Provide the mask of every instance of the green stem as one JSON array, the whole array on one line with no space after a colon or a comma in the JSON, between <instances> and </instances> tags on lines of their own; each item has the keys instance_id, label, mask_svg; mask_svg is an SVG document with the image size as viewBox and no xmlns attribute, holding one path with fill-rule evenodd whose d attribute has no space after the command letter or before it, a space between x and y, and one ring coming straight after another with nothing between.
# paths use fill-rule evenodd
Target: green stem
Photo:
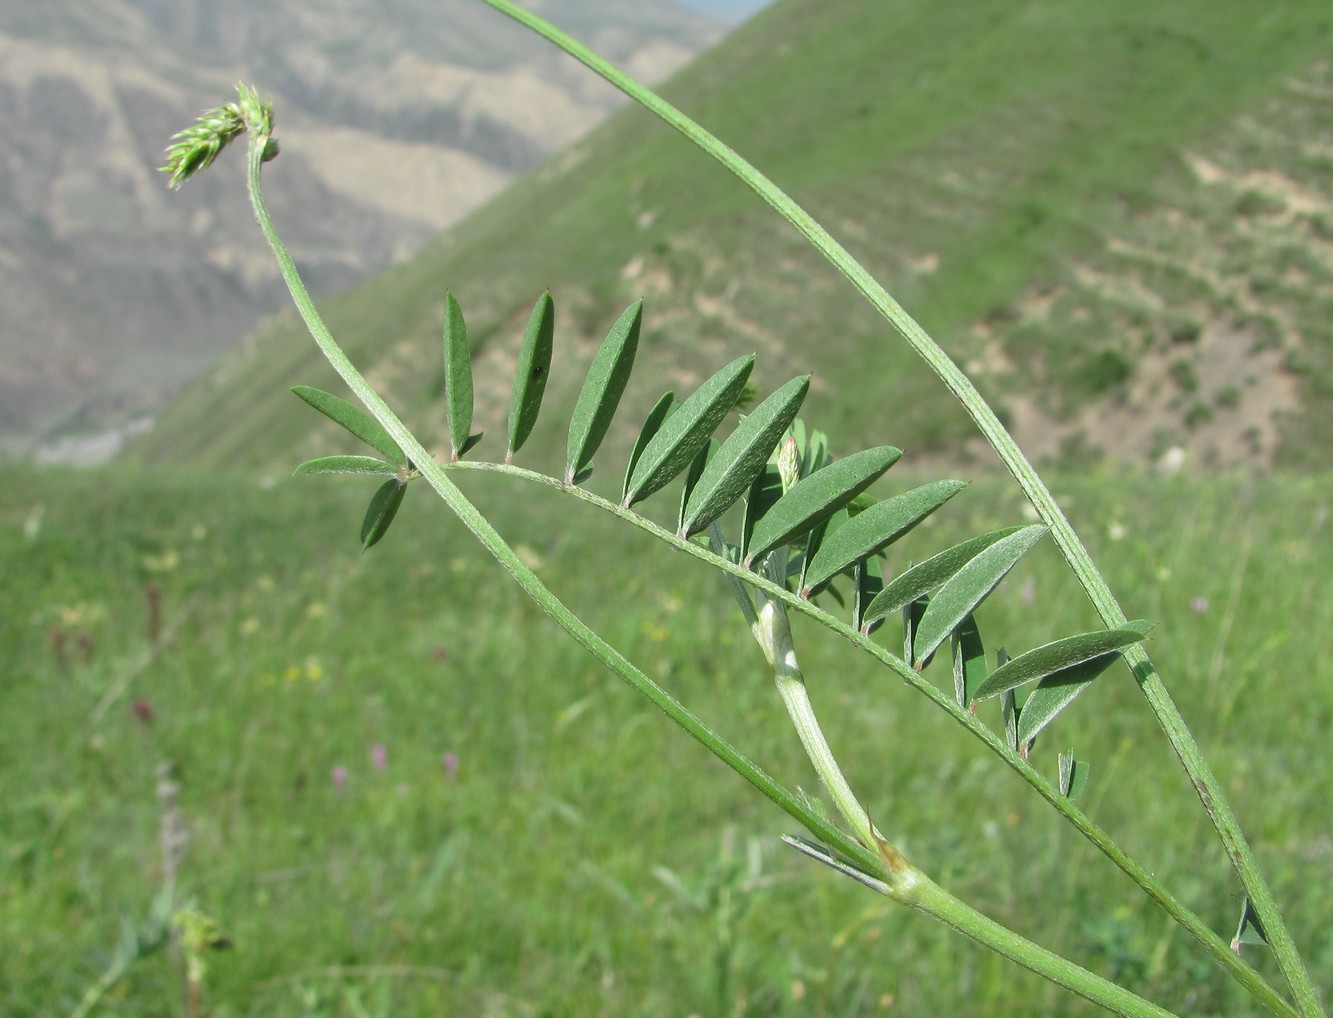
<instances>
[{"instance_id":1,"label":"green stem","mask_svg":"<svg viewBox=\"0 0 1333 1018\"><path fill-rule=\"evenodd\" d=\"M279 236L263 201L260 181L266 138L252 136L250 143L248 185L255 216L267 240L302 319L327 360L372 415L394 439L421 476L535 602L577 642L676 722L679 726L801 824L859 864L872 869L879 865L875 854L824 819L704 723L579 619L551 592L449 478L446 473L348 359L320 317L291 258Z\"/></svg>"},{"instance_id":2,"label":"green stem","mask_svg":"<svg viewBox=\"0 0 1333 1018\"><path fill-rule=\"evenodd\" d=\"M482 0L537 33L610 82L720 162L801 233L892 324L963 405L1037 511L1107 627L1116 628L1128 619L1048 488L968 378L925 331L851 255L800 206L735 151L664 100L558 29L508 0ZM1304 1018L1324 1017L1315 987L1223 791L1146 652L1136 646L1124 654L1150 707L1188 775L1256 911Z\"/></svg>"},{"instance_id":3,"label":"green stem","mask_svg":"<svg viewBox=\"0 0 1333 1018\"><path fill-rule=\"evenodd\" d=\"M1064 958L1029 941L943 891L900 858L870 848L839 830L710 729L566 608L513 551L352 364L324 324L270 218L262 198L260 178L267 138L261 135L251 138L248 183L253 210L277 261L299 313L330 364L396 442L418 472L538 605L581 645L628 682L703 745L803 825L866 872L885 872L896 899L937 918L982 944L1100 1006L1127 1018L1170 1018L1170 1013Z\"/></svg>"},{"instance_id":4,"label":"green stem","mask_svg":"<svg viewBox=\"0 0 1333 1018\"><path fill-rule=\"evenodd\" d=\"M727 575L729 581L754 588L758 594L802 614L861 649L969 731L1062 815L1086 838L1196 940L1209 955L1271 1014L1291 1018L1299 1013L1195 913L1122 848L1081 809L977 717L880 644L772 580L657 525L636 513L580 487L569 487L560 480L516 465L456 460L444 469L496 473L551 487L625 521L683 553L697 558ZM752 605L742 600L742 606L752 627L758 623Z\"/></svg>"}]
</instances>

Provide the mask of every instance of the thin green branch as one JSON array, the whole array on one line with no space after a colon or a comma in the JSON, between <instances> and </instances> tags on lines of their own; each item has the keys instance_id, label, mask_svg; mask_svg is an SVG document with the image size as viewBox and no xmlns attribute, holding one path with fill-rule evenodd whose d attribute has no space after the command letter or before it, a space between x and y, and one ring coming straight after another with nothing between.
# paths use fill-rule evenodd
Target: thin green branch
<instances>
[{"instance_id":1,"label":"thin green branch","mask_svg":"<svg viewBox=\"0 0 1333 1018\"><path fill-rule=\"evenodd\" d=\"M1116 628L1128 619L1049 489L968 378L924 330L855 258L802 208L745 159L676 108L558 29L508 0L482 0L558 46L662 119L726 167L802 234L858 290L905 339L963 405L1051 531L1052 536L1107 627ZM1146 652L1136 646L1124 654L1150 707L1186 771L1268 935L1271 946L1304 1018L1325 1016L1316 989L1223 791Z\"/></svg>"},{"instance_id":2,"label":"thin green branch","mask_svg":"<svg viewBox=\"0 0 1333 1018\"><path fill-rule=\"evenodd\" d=\"M795 819L861 868L890 875L895 896L913 908L933 916L1002 955L1114 1013L1131 1018L1170 1018L1169 1012L1009 930L946 893L898 857L899 867L880 841L878 853L839 830L714 732L573 614L536 576L449 478L446 473L356 369L323 323L264 205L260 183L262 165L271 149L265 133L251 137L248 183L253 209L305 324L330 364L399 446L424 479L533 600L579 643L669 716L688 733Z\"/></svg>"},{"instance_id":3,"label":"thin green branch","mask_svg":"<svg viewBox=\"0 0 1333 1018\"><path fill-rule=\"evenodd\" d=\"M978 717L960 705L896 655L809 600L802 599L783 586L659 525L636 513L583 488L568 486L561 480L517 465L459 460L445 465L444 470L497 473L556 489L623 520L677 550L701 560L734 580L752 587L763 596L809 618L865 652L975 736L1066 819L1199 943L1215 962L1251 994L1270 1014L1291 1018L1299 1013L1186 904L1178 899L1161 881L1122 849L1108 833Z\"/></svg>"},{"instance_id":4,"label":"thin green branch","mask_svg":"<svg viewBox=\"0 0 1333 1018\"><path fill-rule=\"evenodd\" d=\"M874 853L829 823L698 718L572 613L543 583L455 485L444 470L355 368L324 324L264 204L260 182L266 138L251 138L248 185L255 216L270 246L301 317L329 363L395 441L425 481L535 602L580 644L779 807L846 856L871 869L879 864Z\"/></svg>"}]
</instances>

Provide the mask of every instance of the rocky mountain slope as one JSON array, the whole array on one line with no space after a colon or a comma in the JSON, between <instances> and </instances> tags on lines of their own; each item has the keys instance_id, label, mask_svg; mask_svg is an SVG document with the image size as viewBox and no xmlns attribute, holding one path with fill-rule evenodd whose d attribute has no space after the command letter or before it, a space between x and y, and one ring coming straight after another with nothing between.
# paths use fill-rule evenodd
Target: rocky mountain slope
<instances>
[{"instance_id":1,"label":"rocky mountain slope","mask_svg":"<svg viewBox=\"0 0 1333 1018\"><path fill-rule=\"evenodd\" d=\"M697 59L670 83L668 96L768 173L846 244L968 371L1036 458L1083 470L1096 459L1198 469L1326 469L1333 464L1333 316L1333 80L1327 55L1333 20L1323 0L1283 5L1256 19L1245 0L1121 0L1115 6L980 0L962 7L906 0L867 13L861 0L780 0ZM647 297L639 381L619 419L632 430L665 387L688 393L708 369L755 350L761 391L813 369L808 415L846 447L890 442L909 451L911 463L994 464L963 413L887 325L759 200L642 110L624 110L392 272L324 303L330 325L365 371L415 427L445 443L439 341L443 287L463 301L477 358L478 429L502 433L514 348L535 295L550 286L559 311L546 417L524 454L559 456L561 427L595 343L629 300ZM341 447L340 436L286 392L291 384L339 385L291 315L271 322L171 407L130 452L140 460L275 466ZM265 174L274 201L302 185L292 168Z\"/></svg>"},{"instance_id":2,"label":"rocky mountain slope","mask_svg":"<svg viewBox=\"0 0 1333 1018\"><path fill-rule=\"evenodd\" d=\"M53 0L2 0L0 15L0 293L0 454L97 455L100 447L69 439L132 424L283 303L284 293L245 207L240 177L217 174L170 195L158 170L169 134L228 95L235 80L251 81L277 101L288 155L281 171L302 182L273 201L313 287L318 292L344 288L405 257L525 170L585 131L620 100L491 10L470 0L390 0L372 5L345 0ZM548 0L546 12L650 80L661 79L721 34L718 23L670 4L616 0Z\"/></svg>"}]
</instances>

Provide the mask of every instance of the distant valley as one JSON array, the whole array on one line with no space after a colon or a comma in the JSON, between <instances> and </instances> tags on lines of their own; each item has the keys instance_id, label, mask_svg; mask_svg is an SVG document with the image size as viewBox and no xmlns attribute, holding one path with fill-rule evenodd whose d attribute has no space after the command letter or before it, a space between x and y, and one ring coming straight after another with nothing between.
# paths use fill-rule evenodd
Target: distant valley
<instances>
[{"instance_id":1,"label":"distant valley","mask_svg":"<svg viewBox=\"0 0 1333 1018\"><path fill-rule=\"evenodd\" d=\"M0 140L6 164L0 187L0 456L103 459L162 402L286 302L277 273L247 212L240 161L171 194L158 170L168 138L202 111L230 99L237 79L253 83L277 101L285 153L272 175L301 181L274 197L274 211L313 289L324 293L348 287L405 258L513 179L583 133L620 102L619 96L486 7L468 0L395 0L383 3L233 0L56 0L38 5L9 0L0 6ZM644 78L659 81L723 34L722 24L671 4L606 0L551 0L547 13Z\"/></svg>"}]
</instances>

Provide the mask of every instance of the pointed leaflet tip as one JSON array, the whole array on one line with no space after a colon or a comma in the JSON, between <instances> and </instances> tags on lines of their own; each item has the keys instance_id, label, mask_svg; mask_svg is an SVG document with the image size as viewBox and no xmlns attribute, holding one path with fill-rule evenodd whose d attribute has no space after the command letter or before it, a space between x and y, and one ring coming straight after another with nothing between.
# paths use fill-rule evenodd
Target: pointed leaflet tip
<instances>
[{"instance_id":1,"label":"pointed leaflet tip","mask_svg":"<svg viewBox=\"0 0 1333 1018\"><path fill-rule=\"evenodd\" d=\"M407 458L397 444L377 421L367 413L337 396L309 386L298 385L292 387L291 391L310 405L340 425L358 438L401 466L407 464Z\"/></svg>"},{"instance_id":2,"label":"pointed leaflet tip","mask_svg":"<svg viewBox=\"0 0 1333 1018\"><path fill-rule=\"evenodd\" d=\"M877 622L901 610L903 606L916 600L936 588L981 551L1003 538L1019 531L1020 527L1010 527L972 538L951 547L912 567L893 579L867 608L865 618L868 623Z\"/></svg>"},{"instance_id":3,"label":"pointed leaflet tip","mask_svg":"<svg viewBox=\"0 0 1333 1018\"><path fill-rule=\"evenodd\" d=\"M526 441L534 427L541 405L551 365L553 349L554 307L551 295L549 291L542 293L534 307L526 327L516 366L515 379L508 420L508 447L506 462L510 461Z\"/></svg>"},{"instance_id":4,"label":"pointed leaflet tip","mask_svg":"<svg viewBox=\"0 0 1333 1018\"><path fill-rule=\"evenodd\" d=\"M626 507L644 499L664 486L689 466L701 449L705 447L723 418L733 409L754 364L754 354L737 359L710 377L668 417L642 450L626 488L624 503Z\"/></svg>"},{"instance_id":5,"label":"pointed leaflet tip","mask_svg":"<svg viewBox=\"0 0 1333 1018\"><path fill-rule=\"evenodd\" d=\"M810 375L804 375L790 381L773 393L740 422L705 468L690 493L681 520L681 535L686 536L701 531L721 515L744 493L763 470L773 450L795 417L809 389Z\"/></svg>"},{"instance_id":6,"label":"pointed leaflet tip","mask_svg":"<svg viewBox=\"0 0 1333 1018\"><path fill-rule=\"evenodd\" d=\"M361 539L363 552L369 549L383 537L392 523L402 503L407 485L395 478L387 481L377 490L368 507L361 529Z\"/></svg>"},{"instance_id":7,"label":"pointed leaflet tip","mask_svg":"<svg viewBox=\"0 0 1333 1018\"><path fill-rule=\"evenodd\" d=\"M1047 532L1043 525L1032 525L1021 529L991 545L971 559L946 580L934 596L922 617L913 648L914 662L920 665L933 653L959 623L980 605L1018 561Z\"/></svg>"},{"instance_id":8,"label":"pointed leaflet tip","mask_svg":"<svg viewBox=\"0 0 1333 1018\"><path fill-rule=\"evenodd\" d=\"M473 412L473 386L469 344L462 310L452 292L446 292L443 335L446 408L453 459L458 460L468 448Z\"/></svg>"},{"instance_id":9,"label":"pointed leaflet tip","mask_svg":"<svg viewBox=\"0 0 1333 1018\"><path fill-rule=\"evenodd\" d=\"M643 451L678 405L673 392L667 391L658 401L649 412L632 448L626 469L622 489L622 500L627 497L630 482Z\"/></svg>"},{"instance_id":10,"label":"pointed leaflet tip","mask_svg":"<svg viewBox=\"0 0 1333 1018\"><path fill-rule=\"evenodd\" d=\"M868 487L901 457L901 450L887 445L862 451L835 462L806 477L781 496L755 525L746 553L746 565L770 551L806 533L830 517Z\"/></svg>"},{"instance_id":11,"label":"pointed leaflet tip","mask_svg":"<svg viewBox=\"0 0 1333 1018\"><path fill-rule=\"evenodd\" d=\"M593 360L575 406L570 424L565 475L566 484L577 483L578 478L585 476L592 459L606 434L632 370L641 324L643 302L641 298L625 310L614 325Z\"/></svg>"},{"instance_id":12,"label":"pointed leaflet tip","mask_svg":"<svg viewBox=\"0 0 1333 1018\"><path fill-rule=\"evenodd\" d=\"M941 480L875 504L859 513L833 535L827 535L809 564L802 585L808 592L862 560L876 554L907 533L923 520L942 506L966 485L963 481Z\"/></svg>"}]
</instances>

